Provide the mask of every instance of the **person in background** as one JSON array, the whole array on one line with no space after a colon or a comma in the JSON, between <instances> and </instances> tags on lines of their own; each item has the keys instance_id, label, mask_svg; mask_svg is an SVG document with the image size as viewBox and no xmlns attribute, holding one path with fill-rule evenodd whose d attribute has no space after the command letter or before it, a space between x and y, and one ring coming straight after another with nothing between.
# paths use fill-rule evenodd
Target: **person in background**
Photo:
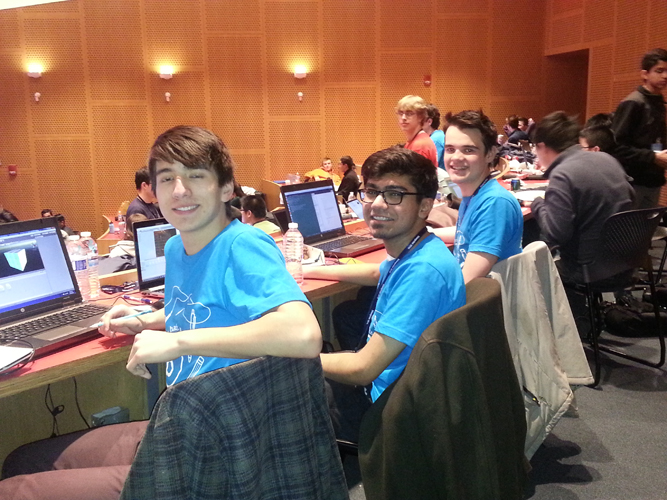
<instances>
[{"instance_id":1,"label":"person in background","mask_svg":"<svg viewBox=\"0 0 667 500\"><path fill-rule=\"evenodd\" d=\"M78 233L71 228L66 225L66 223L65 216L61 214L56 214L55 216L61 230L64 233L68 236L73 235Z\"/></svg>"},{"instance_id":2,"label":"person in background","mask_svg":"<svg viewBox=\"0 0 667 500\"><path fill-rule=\"evenodd\" d=\"M325 157L322 161L321 167L310 171L304 174L304 182L320 181L322 180L331 179L335 185L339 185L341 181L340 176L333 172L333 168L331 159L329 157Z\"/></svg>"},{"instance_id":3,"label":"person in background","mask_svg":"<svg viewBox=\"0 0 667 500\"><path fill-rule=\"evenodd\" d=\"M477 277L485 277L496 263L521 252L521 244L523 229L523 215L517 199L489 175L496 155L497 133L494 123L481 111L468 110L456 114L448 113L445 134L445 165L452 181L458 185L463 195L459 211L456 227L435 228L433 232L449 244L454 243L454 255L462 267L463 275L466 283Z\"/></svg>"},{"instance_id":4,"label":"person in background","mask_svg":"<svg viewBox=\"0 0 667 500\"><path fill-rule=\"evenodd\" d=\"M438 164L438 155L436 147L433 141L424 130L424 125L429 118L427 111L428 104L420 96L408 95L400 99L396 105L395 112L398 119L398 123L406 139L405 148L414 151L430 160L436 168Z\"/></svg>"},{"instance_id":5,"label":"person in background","mask_svg":"<svg viewBox=\"0 0 667 500\"><path fill-rule=\"evenodd\" d=\"M19 220L14 214L7 210L6 210L2 204L0 204L0 223L6 223L15 222Z\"/></svg>"},{"instance_id":6,"label":"person in background","mask_svg":"<svg viewBox=\"0 0 667 500\"><path fill-rule=\"evenodd\" d=\"M667 87L667 51L663 49L654 49L645 54L642 60L640 75L643 83L621 101L614 114L612 125L617 144L614 154L631 178L636 193L635 208L649 208L657 206L661 188L665 183L665 169L667 169L667 133L665 101L662 93Z\"/></svg>"},{"instance_id":7,"label":"person in background","mask_svg":"<svg viewBox=\"0 0 667 500\"><path fill-rule=\"evenodd\" d=\"M53 211L50 209L43 209L41 212L41 217L44 218L53 217Z\"/></svg>"},{"instance_id":8,"label":"person in background","mask_svg":"<svg viewBox=\"0 0 667 500\"><path fill-rule=\"evenodd\" d=\"M518 122L518 128L528 136L529 141L535 128L536 123L534 122L532 118L518 117L519 124Z\"/></svg>"},{"instance_id":9,"label":"person in background","mask_svg":"<svg viewBox=\"0 0 667 500\"><path fill-rule=\"evenodd\" d=\"M582 149L596 152L601 151L609 154L613 156L616 148L616 142L613 132L609 126L601 125L586 126L579 134L579 143Z\"/></svg>"},{"instance_id":10,"label":"person in background","mask_svg":"<svg viewBox=\"0 0 667 500\"><path fill-rule=\"evenodd\" d=\"M437 107L432 104L427 104L427 111L428 119L424 122L423 130L429 135L435 146L437 151L437 166L445 172L444 161L444 147L445 137L444 133L440 128L440 113Z\"/></svg>"},{"instance_id":11,"label":"person in background","mask_svg":"<svg viewBox=\"0 0 667 500\"><path fill-rule=\"evenodd\" d=\"M135 257L134 233L133 226L134 223L142 221L149 220L143 213L134 213L128 217L126 222L124 239L112 246L109 256L110 258L117 257L123 257L127 256L131 257Z\"/></svg>"},{"instance_id":12,"label":"person in background","mask_svg":"<svg viewBox=\"0 0 667 500\"><path fill-rule=\"evenodd\" d=\"M280 232L280 228L278 226L267 220L267 213L266 204L262 195L260 194L254 195L246 195L241 200L241 210L242 222L253 226L269 234Z\"/></svg>"},{"instance_id":13,"label":"person in background","mask_svg":"<svg viewBox=\"0 0 667 500\"><path fill-rule=\"evenodd\" d=\"M537 125L535 133L536 151L541 164L547 167L545 176L549 181L544 198L538 197L530 204L533 214L539 225L543 239L554 253L558 253L561 257L555 261L563 282L583 282L582 265L589 265L590 276L594 280L599 271L607 271L594 263L601 247L600 236L602 225L612 214L632 208L634 191L625 172L619 162L611 156L601 152L594 154L582 150L578 143L581 139L576 119L558 111L548 115Z\"/></svg>"},{"instance_id":14,"label":"person in background","mask_svg":"<svg viewBox=\"0 0 667 500\"><path fill-rule=\"evenodd\" d=\"M337 192L338 195L342 196L343 200L348 201L350 194L354 194L356 196L360 186L360 182L356 172L356 166L353 160L350 156L344 156L340 158L339 169L344 174Z\"/></svg>"},{"instance_id":15,"label":"person in background","mask_svg":"<svg viewBox=\"0 0 667 500\"><path fill-rule=\"evenodd\" d=\"M135 172L135 185L137 192L137 196L129 205L126 214L126 218L136 213L141 213L148 219L155 219L163 217L160 209L156 204L156 198L153 192L149 172L145 166Z\"/></svg>"},{"instance_id":16,"label":"person in background","mask_svg":"<svg viewBox=\"0 0 667 500\"><path fill-rule=\"evenodd\" d=\"M507 139L507 143L512 144L519 145L521 140L529 140L529 137L526 132L520 130L519 125L519 117L513 116L508 122L510 133Z\"/></svg>"}]
</instances>

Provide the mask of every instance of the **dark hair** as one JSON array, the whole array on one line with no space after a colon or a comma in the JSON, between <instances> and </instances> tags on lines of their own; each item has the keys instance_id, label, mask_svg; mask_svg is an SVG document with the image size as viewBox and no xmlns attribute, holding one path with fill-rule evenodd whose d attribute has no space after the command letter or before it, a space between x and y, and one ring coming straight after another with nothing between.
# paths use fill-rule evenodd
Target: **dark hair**
<instances>
[{"instance_id":1,"label":"dark hair","mask_svg":"<svg viewBox=\"0 0 667 500\"><path fill-rule=\"evenodd\" d=\"M487 154L491 149L497 145L498 135L495 125L481 109L477 111L469 110L462 111L454 115L450 111L445 118L448 124L444 127L445 133L448 127L453 126L461 130L470 129L475 129L480 132L485 150L484 153Z\"/></svg>"},{"instance_id":2,"label":"dark hair","mask_svg":"<svg viewBox=\"0 0 667 500\"><path fill-rule=\"evenodd\" d=\"M548 115L537 124L534 134L534 143L541 143L558 153L578 143L580 127L575 117L569 116L563 111L556 111Z\"/></svg>"},{"instance_id":3,"label":"dark hair","mask_svg":"<svg viewBox=\"0 0 667 500\"><path fill-rule=\"evenodd\" d=\"M529 122L528 118L522 117L518 117L517 121L517 125L522 122L527 126L529 123Z\"/></svg>"},{"instance_id":4,"label":"dark hair","mask_svg":"<svg viewBox=\"0 0 667 500\"><path fill-rule=\"evenodd\" d=\"M642 70L648 71L656 65L661 61L667 62L667 50L659 48L657 48L648 52L644 55L642 59L641 66Z\"/></svg>"},{"instance_id":5,"label":"dark hair","mask_svg":"<svg viewBox=\"0 0 667 500\"><path fill-rule=\"evenodd\" d=\"M51 216L53 216L53 212L51 209L42 209L41 214L42 218L43 217L48 213L52 214Z\"/></svg>"},{"instance_id":6,"label":"dark hair","mask_svg":"<svg viewBox=\"0 0 667 500\"><path fill-rule=\"evenodd\" d=\"M599 113L590 117L583 128L587 128L596 126L600 126L611 127L613 114L611 113Z\"/></svg>"},{"instance_id":7,"label":"dark hair","mask_svg":"<svg viewBox=\"0 0 667 500\"><path fill-rule=\"evenodd\" d=\"M130 241L134 241L134 231L133 227L134 223L148 220L148 217L142 213L134 213L127 217L126 224L124 239Z\"/></svg>"},{"instance_id":8,"label":"dark hair","mask_svg":"<svg viewBox=\"0 0 667 500\"><path fill-rule=\"evenodd\" d=\"M432 104L428 104L426 109L428 118L431 119L431 127L436 130L440 128L440 119L441 115L437 107Z\"/></svg>"},{"instance_id":9,"label":"dark hair","mask_svg":"<svg viewBox=\"0 0 667 500\"><path fill-rule=\"evenodd\" d=\"M251 211L253 215L256 219L265 219L267 215L266 203L262 195L254 194L256 195L248 195L244 196L241 200L241 211Z\"/></svg>"},{"instance_id":10,"label":"dark hair","mask_svg":"<svg viewBox=\"0 0 667 500\"><path fill-rule=\"evenodd\" d=\"M508 124L509 126L514 129L518 129L519 122L519 118L515 115L514 115L509 119Z\"/></svg>"},{"instance_id":11,"label":"dark hair","mask_svg":"<svg viewBox=\"0 0 667 500\"><path fill-rule=\"evenodd\" d=\"M341 163L348 166L350 169L354 169L355 167L355 165L353 159L349 156L344 156L340 158L340 163Z\"/></svg>"},{"instance_id":12,"label":"dark hair","mask_svg":"<svg viewBox=\"0 0 667 500\"><path fill-rule=\"evenodd\" d=\"M58 222L65 222L65 216L61 214L56 214L55 217Z\"/></svg>"},{"instance_id":13,"label":"dark hair","mask_svg":"<svg viewBox=\"0 0 667 500\"><path fill-rule=\"evenodd\" d=\"M589 146L590 147L599 147L601 151L611 154L614 150L616 145L614 134L610 127L602 125L595 125L593 126L584 128L580 133L579 136L585 139Z\"/></svg>"},{"instance_id":14,"label":"dark hair","mask_svg":"<svg viewBox=\"0 0 667 500\"><path fill-rule=\"evenodd\" d=\"M153 192L156 193L156 161L163 161L169 163L180 162L187 168L200 168L215 172L220 188L234 181L234 163L227 148L221 139L211 131L198 127L180 125L163 132L156 140L150 150L148 163L152 188ZM231 217L231 206L226 202L226 217Z\"/></svg>"},{"instance_id":15,"label":"dark hair","mask_svg":"<svg viewBox=\"0 0 667 500\"><path fill-rule=\"evenodd\" d=\"M135 176L135 185L137 190L140 190L142 185L144 182L149 185L152 185L149 171L147 167L143 167L136 171Z\"/></svg>"},{"instance_id":16,"label":"dark hair","mask_svg":"<svg viewBox=\"0 0 667 500\"><path fill-rule=\"evenodd\" d=\"M435 198L438 187L438 182L436 170L430 160L419 154L405 148L391 147L371 154L364 162L361 171L365 186L371 179L378 179L387 175L396 175L407 176L415 188L423 196L417 196L418 203L424 198Z\"/></svg>"}]
</instances>

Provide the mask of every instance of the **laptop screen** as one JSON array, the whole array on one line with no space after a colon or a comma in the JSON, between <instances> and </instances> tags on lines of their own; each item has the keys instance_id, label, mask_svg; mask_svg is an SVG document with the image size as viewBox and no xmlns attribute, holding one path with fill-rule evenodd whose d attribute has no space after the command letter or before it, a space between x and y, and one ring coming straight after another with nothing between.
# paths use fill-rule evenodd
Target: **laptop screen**
<instances>
[{"instance_id":1,"label":"laptop screen","mask_svg":"<svg viewBox=\"0 0 667 500\"><path fill-rule=\"evenodd\" d=\"M77 290L74 284L65 252L63 251L60 233L55 227L44 227L27 230L22 230L26 223L15 223L11 225L16 227L16 232L8 232L0 235L0 314L53 300L77 295Z\"/></svg>"},{"instance_id":2,"label":"laptop screen","mask_svg":"<svg viewBox=\"0 0 667 500\"><path fill-rule=\"evenodd\" d=\"M176 229L164 219L156 219L152 220L134 223L135 245L138 275L141 289L163 285L165 276L166 262L164 251L165 244L170 238L179 233Z\"/></svg>"},{"instance_id":3,"label":"laptop screen","mask_svg":"<svg viewBox=\"0 0 667 500\"><path fill-rule=\"evenodd\" d=\"M291 221L298 223L299 229L305 240L322 235L335 235L345 233L333 185L331 180L282 187L281 191L285 199L285 204Z\"/></svg>"}]
</instances>

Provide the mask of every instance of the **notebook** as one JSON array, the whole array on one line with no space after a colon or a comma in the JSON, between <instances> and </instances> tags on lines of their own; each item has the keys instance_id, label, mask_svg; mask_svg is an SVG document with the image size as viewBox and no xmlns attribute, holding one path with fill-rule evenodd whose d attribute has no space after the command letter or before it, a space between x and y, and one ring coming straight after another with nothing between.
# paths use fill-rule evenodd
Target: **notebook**
<instances>
[{"instance_id":1,"label":"notebook","mask_svg":"<svg viewBox=\"0 0 667 500\"><path fill-rule=\"evenodd\" d=\"M281 186L281 192L284 200L288 218L291 222L297 222L305 243L323 250L325 254L340 257L353 257L383 248L383 242L377 239L354 235L347 235L343 223L334 189L333 183L330 179L315 182L292 185Z\"/></svg>"},{"instance_id":2,"label":"notebook","mask_svg":"<svg viewBox=\"0 0 667 500\"><path fill-rule=\"evenodd\" d=\"M179 232L163 218L144 221L135 222L133 228L135 243L135 252L139 289L143 295L156 298L164 298L164 292L166 261L164 251L165 244L170 238Z\"/></svg>"},{"instance_id":3,"label":"notebook","mask_svg":"<svg viewBox=\"0 0 667 500\"><path fill-rule=\"evenodd\" d=\"M34 348L38 356L88 339L99 334L95 325L109 308L94 304L84 304L61 233L53 217L0 225L0 345L26 346L25 341Z\"/></svg>"}]
</instances>

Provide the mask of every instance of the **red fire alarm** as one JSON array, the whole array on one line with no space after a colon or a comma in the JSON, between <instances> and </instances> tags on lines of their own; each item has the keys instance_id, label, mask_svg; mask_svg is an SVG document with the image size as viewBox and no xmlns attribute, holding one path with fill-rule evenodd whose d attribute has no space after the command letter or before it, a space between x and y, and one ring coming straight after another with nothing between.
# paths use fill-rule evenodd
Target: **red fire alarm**
<instances>
[{"instance_id":1,"label":"red fire alarm","mask_svg":"<svg viewBox=\"0 0 667 500\"><path fill-rule=\"evenodd\" d=\"M17 165L8 164L8 171L9 175L13 176L17 175Z\"/></svg>"},{"instance_id":2,"label":"red fire alarm","mask_svg":"<svg viewBox=\"0 0 667 500\"><path fill-rule=\"evenodd\" d=\"M423 82L425 87L430 87L432 82L430 73L429 75L424 75L424 77Z\"/></svg>"}]
</instances>

